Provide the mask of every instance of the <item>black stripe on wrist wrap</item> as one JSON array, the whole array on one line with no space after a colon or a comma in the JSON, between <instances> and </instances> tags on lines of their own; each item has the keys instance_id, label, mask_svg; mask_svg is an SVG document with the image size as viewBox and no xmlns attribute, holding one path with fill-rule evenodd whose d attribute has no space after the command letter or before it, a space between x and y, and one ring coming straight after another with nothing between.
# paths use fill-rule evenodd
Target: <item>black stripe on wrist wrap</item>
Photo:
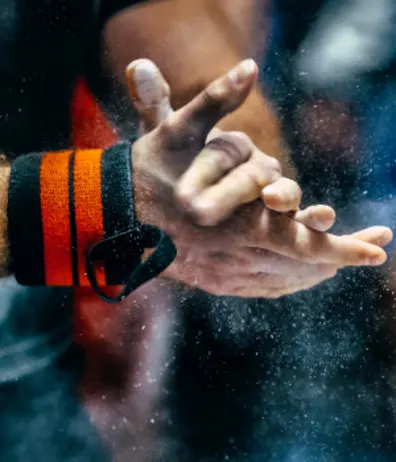
<instances>
[{"instance_id":1,"label":"black stripe on wrist wrap","mask_svg":"<svg viewBox=\"0 0 396 462\"><path fill-rule=\"evenodd\" d=\"M8 209L9 237L12 260L12 269L19 283L26 285L92 285L101 297L109 301L120 300L139 285L156 276L167 267L176 255L176 249L168 236L156 227L141 224L135 219L132 180L131 145L125 141L106 150L68 151L61 153L30 154L14 160L11 169ZM124 290L114 300L108 297L99 289L102 285L126 284ZM150 259L141 265L140 260L145 247L158 247ZM100 261L104 263L102 271L98 270Z\"/></svg>"}]
</instances>

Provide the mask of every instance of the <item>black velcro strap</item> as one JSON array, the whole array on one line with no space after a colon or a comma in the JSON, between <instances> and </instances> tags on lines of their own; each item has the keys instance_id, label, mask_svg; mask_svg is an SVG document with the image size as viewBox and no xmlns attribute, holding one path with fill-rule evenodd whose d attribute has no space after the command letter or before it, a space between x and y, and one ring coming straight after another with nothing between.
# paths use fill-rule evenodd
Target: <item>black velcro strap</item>
<instances>
[{"instance_id":1,"label":"black velcro strap","mask_svg":"<svg viewBox=\"0 0 396 462\"><path fill-rule=\"evenodd\" d=\"M109 296L99 287L95 272L95 263L106 261L107 265L113 249L126 249L126 242L136 240L136 230L131 230L104 240L92 246L87 256L86 263L86 272L92 286L96 293L105 301L111 303L116 303L121 301L139 287L160 274L173 262L177 254L177 250L170 237L164 232L155 226L147 225L141 225L139 232L140 234L140 241L143 248L148 249L155 248L152 254L144 261L139 263L133 262L131 272L127 277L124 286L119 294L113 297Z\"/></svg>"}]
</instances>

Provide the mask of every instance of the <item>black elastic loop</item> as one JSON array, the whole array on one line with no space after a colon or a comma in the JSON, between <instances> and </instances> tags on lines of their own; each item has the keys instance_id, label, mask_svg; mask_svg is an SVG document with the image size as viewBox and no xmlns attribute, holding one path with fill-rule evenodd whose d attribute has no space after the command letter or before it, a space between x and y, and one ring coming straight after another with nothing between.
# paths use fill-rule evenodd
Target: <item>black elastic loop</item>
<instances>
[{"instance_id":1,"label":"black elastic loop","mask_svg":"<svg viewBox=\"0 0 396 462\"><path fill-rule=\"evenodd\" d=\"M110 245L116 245L118 241L127 238L134 239L136 235L136 230L131 230L103 240L93 245L89 251L86 260L86 273L92 287L102 300L111 303L116 303L121 301L140 286L162 273L175 259L177 254L177 250L170 237L160 229L151 225L140 225L139 233L141 233L140 242L144 249L151 248L155 248L152 254L143 262L140 261L130 274L120 294L115 297L110 297L101 290L98 284L95 272L95 261L105 260L108 255L106 248Z\"/></svg>"}]
</instances>

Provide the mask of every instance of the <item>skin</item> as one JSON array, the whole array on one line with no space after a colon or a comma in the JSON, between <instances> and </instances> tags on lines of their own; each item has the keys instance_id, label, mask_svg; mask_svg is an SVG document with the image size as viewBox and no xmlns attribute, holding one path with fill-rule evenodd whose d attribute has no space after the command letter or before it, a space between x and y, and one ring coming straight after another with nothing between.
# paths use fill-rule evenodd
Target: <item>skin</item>
<instances>
[{"instance_id":1,"label":"skin","mask_svg":"<svg viewBox=\"0 0 396 462\"><path fill-rule=\"evenodd\" d=\"M144 57L156 63L172 90L171 101L173 109L178 109L186 104L214 80L246 58L253 58L259 63L266 46L268 27L268 0L197 0L193 2L186 0L170 0L172 1L149 2L141 7L127 9L110 20L104 31L104 45L108 69L118 85L127 86L125 70L131 61ZM274 157L281 163L285 177L294 178L294 169L284 146L278 120L260 86L256 81L243 104L218 122L217 127L229 131L237 130L247 133L258 148L265 153Z\"/></svg>"},{"instance_id":2,"label":"skin","mask_svg":"<svg viewBox=\"0 0 396 462\"><path fill-rule=\"evenodd\" d=\"M282 177L279 163L259 150L244 133L212 131L219 120L242 104L247 97L256 77L256 71L251 61L244 61L231 71L213 82L188 104L176 111L171 109L169 88L157 67L149 60L140 60L128 66L127 77L131 95L142 118L141 133L147 132L134 144L133 153L137 209L143 221L160 226L170 234L178 249L178 258L163 275L215 294L251 297L276 297L311 287L335 275L337 270L345 266L381 265L387 256L375 243L385 244L393 237L389 229L380 227L363 231L354 236L336 236L311 228L316 224L320 230L333 223L334 211L326 207L318 206L293 214L300 206L301 192L296 182ZM261 197L266 207L255 200Z\"/></svg>"}]
</instances>

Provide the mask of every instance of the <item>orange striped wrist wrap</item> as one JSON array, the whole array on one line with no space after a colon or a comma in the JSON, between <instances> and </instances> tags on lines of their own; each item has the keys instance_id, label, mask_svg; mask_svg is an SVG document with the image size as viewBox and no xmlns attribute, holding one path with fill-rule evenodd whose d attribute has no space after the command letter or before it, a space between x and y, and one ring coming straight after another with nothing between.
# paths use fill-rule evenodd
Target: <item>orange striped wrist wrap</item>
<instances>
[{"instance_id":1,"label":"orange striped wrist wrap","mask_svg":"<svg viewBox=\"0 0 396 462\"><path fill-rule=\"evenodd\" d=\"M120 143L107 150L79 150L25 155L15 160L12 164L9 191L8 214L8 230L12 260L12 269L19 283L25 285L68 286L93 286L102 298L109 301L119 301L136 288L159 274L172 262L176 255L176 249L168 236L156 227L142 224L137 221L134 212L132 180L131 143ZM109 299L101 289L104 285L126 285L117 297ZM144 249L156 247L155 251L144 263L140 262Z\"/></svg>"}]
</instances>

